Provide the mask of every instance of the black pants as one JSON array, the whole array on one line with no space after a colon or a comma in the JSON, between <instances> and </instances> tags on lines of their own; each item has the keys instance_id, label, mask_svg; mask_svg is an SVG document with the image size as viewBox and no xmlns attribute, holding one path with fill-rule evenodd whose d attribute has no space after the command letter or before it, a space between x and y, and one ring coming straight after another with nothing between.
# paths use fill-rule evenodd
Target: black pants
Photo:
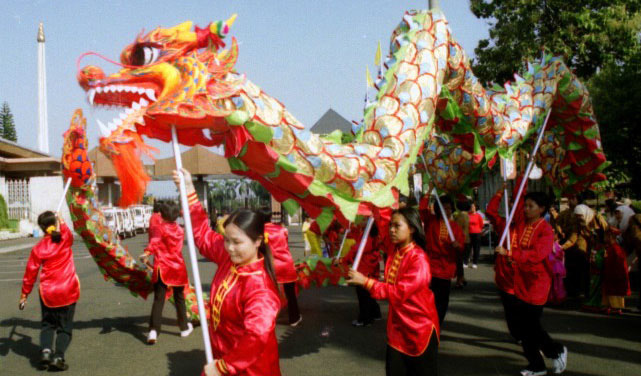
<instances>
[{"instance_id":1,"label":"black pants","mask_svg":"<svg viewBox=\"0 0 641 376\"><path fill-rule=\"evenodd\" d=\"M480 247L481 243L480 242L481 238L480 237L481 233L469 233L470 243L470 247L466 249L465 262L468 263L470 262L470 253L472 253L472 264L478 264L480 253Z\"/></svg>"},{"instance_id":2,"label":"black pants","mask_svg":"<svg viewBox=\"0 0 641 376\"><path fill-rule=\"evenodd\" d=\"M375 299L371 297L370 292L360 286L356 286L356 292L357 296L359 305L359 310L358 321L362 322L366 324L370 323L376 319L381 318L381 314L380 307Z\"/></svg>"},{"instance_id":3,"label":"black pants","mask_svg":"<svg viewBox=\"0 0 641 376\"><path fill-rule=\"evenodd\" d=\"M386 353L386 376L433 376L438 374L437 367L438 341L434 331L433 331L427 348L424 353L416 357L410 356L402 353L388 345Z\"/></svg>"},{"instance_id":4,"label":"black pants","mask_svg":"<svg viewBox=\"0 0 641 376\"><path fill-rule=\"evenodd\" d=\"M160 278L154 285L154 298L150 320L149 324L149 328L160 332L162 319L162 313L165 301L166 292L168 287ZM186 330L187 329L186 308L184 297L184 286L172 286L175 307L176 309L178 325L181 331Z\"/></svg>"},{"instance_id":5,"label":"black pants","mask_svg":"<svg viewBox=\"0 0 641 376\"><path fill-rule=\"evenodd\" d=\"M294 323L300 319L300 313L297 301L296 290L296 282L283 283L283 288L288 304L288 312L289 324Z\"/></svg>"},{"instance_id":6,"label":"black pants","mask_svg":"<svg viewBox=\"0 0 641 376\"><path fill-rule=\"evenodd\" d=\"M582 292L586 298L589 296L589 260L583 252L574 248L569 248L565 254L566 259L565 261L566 271L565 286L569 297L578 297Z\"/></svg>"},{"instance_id":7,"label":"black pants","mask_svg":"<svg viewBox=\"0 0 641 376\"><path fill-rule=\"evenodd\" d=\"M540 371L546 369L544 361L541 352L548 358L556 358L563 352L563 347L560 343L553 341L546 331L543 328L541 324L541 318L543 310L543 306L532 305L520 300L516 297L514 306L518 329L522 334L522 345L525 357L528 361L528 369L535 371Z\"/></svg>"},{"instance_id":8,"label":"black pants","mask_svg":"<svg viewBox=\"0 0 641 376\"><path fill-rule=\"evenodd\" d=\"M435 303L439 318L439 324L442 324L448 309L449 304L449 300L451 285L451 280L438 278L433 277L431 281L430 288L434 294L435 299Z\"/></svg>"},{"instance_id":9,"label":"black pants","mask_svg":"<svg viewBox=\"0 0 641 376\"><path fill-rule=\"evenodd\" d=\"M516 313L516 302L517 298L513 294L509 294L499 289L500 298L503 305L505 317L509 333L515 340L520 341L522 340L522 335L519 330Z\"/></svg>"},{"instance_id":10,"label":"black pants","mask_svg":"<svg viewBox=\"0 0 641 376\"><path fill-rule=\"evenodd\" d=\"M456 272L457 279L459 280L464 278L464 269L463 264L468 262L466 261L470 251L471 243L465 243L464 246L464 250L463 254L459 253L458 257L457 257Z\"/></svg>"},{"instance_id":11,"label":"black pants","mask_svg":"<svg viewBox=\"0 0 641 376\"><path fill-rule=\"evenodd\" d=\"M42 317L42 324L40 336L40 341L42 349L46 349L53 350L54 335L55 333L55 348L54 357L62 357L64 360L64 354L70 343L72 337L73 321L76 303L66 306L54 308L47 307L40 298Z\"/></svg>"}]
</instances>

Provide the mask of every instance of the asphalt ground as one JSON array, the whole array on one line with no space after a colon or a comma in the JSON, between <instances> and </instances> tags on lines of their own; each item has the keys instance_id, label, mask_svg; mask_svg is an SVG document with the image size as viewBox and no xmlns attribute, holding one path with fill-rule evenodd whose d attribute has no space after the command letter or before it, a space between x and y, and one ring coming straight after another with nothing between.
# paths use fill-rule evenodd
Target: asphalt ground
<instances>
[{"instance_id":1,"label":"asphalt ground","mask_svg":"<svg viewBox=\"0 0 641 376\"><path fill-rule=\"evenodd\" d=\"M180 338L173 306L167 303L164 310L163 327L156 345L150 346L145 343L148 322L152 301L134 297L125 289L104 280L80 239L76 239L74 246L75 262L81 282L81 297L76 308L73 339L65 357L70 367L66 375L199 375L205 360L200 327L188 338ZM356 294L351 286L304 289L298 299L304 321L298 328L287 326L286 311L280 315L277 324L281 370L284 375L384 375L385 343L385 319L363 328L350 326L357 313ZM492 281L493 275L488 256L478 269L465 269L469 284L464 290L452 290L450 308L443 327L439 351L438 365L441 375L516 375L527 364L521 354L521 348L509 339L499 299ZM598 375L641 376L641 315L634 312L612 317L578 312L578 302L568 302L564 308L545 308L543 316L544 325L552 337L569 348L567 375ZM29 254L30 241L0 242L0 375L36 375L47 371L36 370L39 353L40 310L37 291L31 294L25 311L19 311L17 306L25 264ZM216 268L214 264L199 258L199 267L206 292ZM145 234L123 241L135 257L142 252L148 238ZM290 234L292 252L295 258L302 256L302 237L293 227ZM632 308L638 303L631 297L626 303ZM381 302L381 308L386 318L387 303ZM11 252L1 253L9 247L17 249Z\"/></svg>"}]
</instances>

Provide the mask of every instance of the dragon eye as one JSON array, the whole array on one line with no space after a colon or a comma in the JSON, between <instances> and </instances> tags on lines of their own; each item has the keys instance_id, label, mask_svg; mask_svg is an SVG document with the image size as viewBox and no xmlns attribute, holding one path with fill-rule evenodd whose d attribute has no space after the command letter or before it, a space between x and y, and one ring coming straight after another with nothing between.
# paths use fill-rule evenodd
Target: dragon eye
<instances>
[{"instance_id":1,"label":"dragon eye","mask_svg":"<svg viewBox=\"0 0 641 376\"><path fill-rule=\"evenodd\" d=\"M138 66L143 66L151 64L157 61L160 54L160 50L158 48L147 45L137 45L133 50L130 60L131 65Z\"/></svg>"}]
</instances>

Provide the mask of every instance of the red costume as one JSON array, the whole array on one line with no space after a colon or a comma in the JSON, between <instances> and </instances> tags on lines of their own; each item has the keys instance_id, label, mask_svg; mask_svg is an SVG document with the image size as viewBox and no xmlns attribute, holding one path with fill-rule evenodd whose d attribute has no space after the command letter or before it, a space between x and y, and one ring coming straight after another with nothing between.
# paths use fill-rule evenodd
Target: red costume
<instances>
[{"instance_id":1,"label":"red costume","mask_svg":"<svg viewBox=\"0 0 641 376\"><path fill-rule=\"evenodd\" d=\"M514 295L514 272L513 267L507 256L496 254L495 265L495 283L500 290L512 295ZM503 190L499 190L492 198L488 204L486 214L495 230L498 234L502 234L505 227L506 219L500 216L498 211L503 195ZM523 214L524 200L521 199L513 217L512 226L516 223L523 221ZM520 181L520 178L515 186L515 190L517 189Z\"/></svg>"},{"instance_id":2,"label":"red costume","mask_svg":"<svg viewBox=\"0 0 641 376\"><path fill-rule=\"evenodd\" d=\"M625 251L614 241L607 245L603 271L603 293L608 296L629 296L631 293L628 272L628 268Z\"/></svg>"},{"instance_id":3,"label":"red costume","mask_svg":"<svg viewBox=\"0 0 641 376\"><path fill-rule=\"evenodd\" d=\"M281 305L276 287L265 270L263 258L249 264L241 266L234 265L225 249L223 236L210 229L207 216L194 192L189 197L191 216L196 244L201 254L217 264L218 268L212 282L210 295L211 315L209 326L212 348L216 367L221 374L244 375L280 375L278 347L275 331L275 320Z\"/></svg>"},{"instance_id":4,"label":"red costume","mask_svg":"<svg viewBox=\"0 0 641 376\"><path fill-rule=\"evenodd\" d=\"M389 346L409 356L420 356L426 349L430 341L432 332L436 331L437 341L440 334L438 316L435 305L434 296L429 287L431 279L430 268L425 252L413 242L402 248L394 250L387 259L385 270L385 281L381 282L369 277L364 286L370 293L372 297L376 299L389 301L389 309L387 327L387 334Z\"/></svg>"},{"instance_id":5,"label":"red costume","mask_svg":"<svg viewBox=\"0 0 641 376\"><path fill-rule=\"evenodd\" d=\"M431 272L433 277L448 280L456 277L456 266L458 255L463 251L464 241L464 233L458 224L454 221L449 221L455 240L459 245L458 249L454 247L453 243L450 239L445 222L431 213L423 216L426 218L424 225L426 241L427 255L428 253Z\"/></svg>"},{"instance_id":6,"label":"red costume","mask_svg":"<svg viewBox=\"0 0 641 376\"><path fill-rule=\"evenodd\" d=\"M367 276L378 279L380 272L380 256L381 258L380 250L377 238L368 237L357 271ZM347 255L342 260L343 263L351 265L354 262L360 241L360 237L355 245L353 245Z\"/></svg>"},{"instance_id":7,"label":"red costume","mask_svg":"<svg viewBox=\"0 0 641 376\"><path fill-rule=\"evenodd\" d=\"M159 226L163 221L162 217L160 213L153 213L150 218L149 223L148 234L149 240L150 242L153 237L158 236L158 230Z\"/></svg>"},{"instance_id":8,"label":"red costume","mask_svg":"<svg viewBox=\"0 0 641 376\"><path fill-rule=\"evenodd\" d=\"M482 231L484 225L484 221L482 216L477 212L473 213L469 213L469 233L472 234L480 234Z\"/></svg>"},{"instance_id":9,"label":"red costume","mask_svg":"<svg viewBox=\"0 0 641 376\"><path fill-rule=\"evenodd\" d=\"M156 283L159 277L168 286L184 286L189 284L188 277L184 259L182 253L184 237L184 231L176 222L167 222L161 219L161 221L155 225L153 237L150 225L150 241L144 252L154 256L154 261L152 282Z\"/></svg>"},{"instance_id":10,"label":"red costume","mask_svg":"<svg viewBox=\"0 0 641 376\"><path fill-rule=\"evenodd\" d=\"M41 265L42 267L39 286L40 295L45 306L52 308L67 306L77 302L80 294L80 284L75 268L72 250L73 236L66 224L60 223L61 242L55 244L50 236L46 236L33 247L26 268L23 280L22 293L26 295L30 294L37 277Z\"/></svg>"},{"instance_id":11,"label":"red costume","mask_svg":"<svg viewBox=\"0 0 641 376\"><path fill-rule=\"evenodd\" d=\"M554 241L554 233L552 228L542 217L528 225L525 221L517 222L515 228L511 231L512 249L511 259L513 260L514 276L514 293L517 298L532 305L544 305L547 300L551 286L551 269L548 258L553 249Z\"/></svg>"},{"instance_id":12,"label":"red costume","mask_svg":"<svg viewBox=\"0 0 641 376\"><path fill-rule=\"evenodd\" d=\"M272 252L275 272L278 283L284 283L295 282L298 278L293 259L288 246L288 230L285 228L276 224L270 223L265 223L265 231L268 235L268 245Z\"/></svg>"}]
</instances>

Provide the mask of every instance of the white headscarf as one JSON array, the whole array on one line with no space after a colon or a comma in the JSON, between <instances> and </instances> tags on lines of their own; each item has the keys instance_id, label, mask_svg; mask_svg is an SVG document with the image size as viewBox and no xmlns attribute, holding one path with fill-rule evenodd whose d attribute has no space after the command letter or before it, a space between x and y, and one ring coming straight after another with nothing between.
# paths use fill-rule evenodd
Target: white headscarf
<instances>
[{"instance_id":1,"label":"white headscarf","mask_svg":"<svg viewBox=\"0 0 641 376\"><path fill-rule=\"evenodd\" d=\"M587 225L592 222L595 216L595 212L591 208L584 204L580 204L575 207L574 212L575 215L582 215L583 217L583 221L584 221L583 225Z\"/></svg>"},{"instance_id":2,"label":"white headscarf","mask_svg":"<svg viewBox=\"0 0 641 376\"><path fill-rule=\"evenodd\" d=\"M628 206L624 205L616 207L616 211L621 212L622 216L622 218L618 225L619 230L623 232L625 232L629 226L629 222L630 218L634 216L635 212Z\"/></svg>"}]
</instances>

